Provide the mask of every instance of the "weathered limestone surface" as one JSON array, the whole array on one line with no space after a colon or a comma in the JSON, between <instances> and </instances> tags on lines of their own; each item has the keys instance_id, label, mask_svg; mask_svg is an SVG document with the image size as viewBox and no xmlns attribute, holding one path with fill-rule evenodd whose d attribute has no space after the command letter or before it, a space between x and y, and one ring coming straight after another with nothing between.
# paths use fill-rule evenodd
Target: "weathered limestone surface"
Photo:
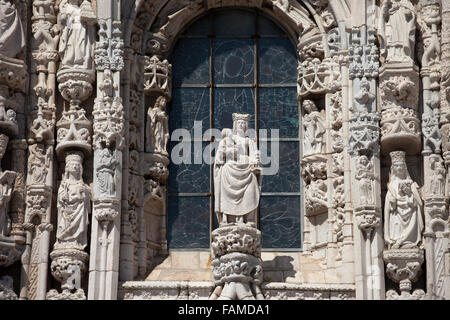
<instances>
[{"instance_id":1,"label":"weathered limestone surface","mask_svg":"<svg viewBox=\"0 0 450 320\"><path fill-rule=\"evenodd\" d=\"M0 0L0 300L7 299L297 299L450 299L450 244L449 215L450 181L450 0L206 0L82 0L42 1ZM213 168L215 197L214 209L219 226L211 232L211 251L171 251L167 244L167 222L169 162L169 113L173 94L172 69L177 67L169 56L180 33L193 21L211 9L249 8L269 17L284 29L298 51L297 84L302 148L300 167L302 182L302 251L265 251L261 246L258 212L263 170L257 144L245 134L250 115L233 113L233 128L223 128Z\"/></svg>"}]
</instances>

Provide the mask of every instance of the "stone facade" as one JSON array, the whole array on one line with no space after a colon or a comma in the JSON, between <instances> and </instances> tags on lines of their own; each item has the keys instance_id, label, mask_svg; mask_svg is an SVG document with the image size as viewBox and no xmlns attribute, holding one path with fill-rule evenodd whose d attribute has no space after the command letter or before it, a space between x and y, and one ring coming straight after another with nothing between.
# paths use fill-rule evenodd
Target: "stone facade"
<instances>
[{"instance_id":1,"label":"stone facade","mask_svg":"<svg viewBox=\"0 0 450 320\"><path fill-rule=\"evenodd\" d=\"M255 299L298 300L325 299L450 299L450 5L450 0L122 0L118 1L101 0L0 0L0 299L40 300L189 299ZM302 181L302 251L267 251L261 248L261 232L258 228L258 206L261 189L261 158L253 139L222 127L222 158L216 157L214 189L223 196L214 206L219 226L211 232L211 251L169 250L167 236L169 158L169 113L172 97L172 62L169 56L180 34L191 22L210 11L234 8L257 10L281 26L293 42L298 54L297 81L302 147L300 166ZM239 171L229 161L228 138L249 148L245 170ZM248 127L249 116L245 114L232 114L237 126ZM230 175L239 182L239 186L228 183ZM241 189L251 190L243 195L237 195Z\"/></svg>"}]
</instances>

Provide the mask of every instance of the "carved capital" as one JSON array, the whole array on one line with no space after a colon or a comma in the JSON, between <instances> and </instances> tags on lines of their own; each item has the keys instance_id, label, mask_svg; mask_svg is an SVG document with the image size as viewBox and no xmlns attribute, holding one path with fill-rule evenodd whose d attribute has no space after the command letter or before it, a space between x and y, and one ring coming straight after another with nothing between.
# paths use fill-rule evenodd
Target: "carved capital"
<instances>
[{"instance_id":1,"label":"carved capital","mask_svg":"<svg viewBox=\"0 0 450 320\"><path fill-rule=\"evenodd\" d=\"M92 70L74 69L64 69L59 71L57 75L57 79L59 83L58 87L64 99L70 102L71 106L74 106L75 108L79 107L80 103L89 97L92 92L92 84L95 79L95 74Z\"/></svg>"},{"instance_id":2,"label":"carved capital","mask_svg":"<svg viewBox=\"0 0 450 320\"><path fill-rule=\"evenodd\" d=\"M234 225L232 226L225 226L218 228L211 233L212 241L211 246L213 250L214 256L221 256L233 252L239 252L249 254L256 256L260 256L261 246L261 233L258 229L243 225L244 226Z\"/></svg>"},{"instance_id":3,"label":"carved capital","mask_svg":"<svg viewBox=\"0 0 450 320\"><path fill-rule=\"evenodd\" d=\"M423 250L417 249L399 249L395 250L387 250L383 252L383 258L386 264L386 272L390 279L399 284L402 298L411 298L410 292L412 287L411 283L416 281L422 272L421 265L424 260L424 254ZM388 292L388 296L395 299L395 294Z\"/></svg>"}]
</instances>

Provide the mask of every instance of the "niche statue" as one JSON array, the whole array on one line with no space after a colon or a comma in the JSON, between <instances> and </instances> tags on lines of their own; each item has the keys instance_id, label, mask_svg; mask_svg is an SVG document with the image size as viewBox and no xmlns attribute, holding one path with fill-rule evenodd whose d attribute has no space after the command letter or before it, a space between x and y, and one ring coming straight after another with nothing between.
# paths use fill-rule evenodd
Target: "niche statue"
<instances>
[{"instance_id":1,"label":"niche statue","mask_svg":"<svg viewBox=\"0 0 450 320\"><path fill-rule=\"evenodd\" d=\"M87 227L89 222L88 215L90 211L90 189L83 181L82 177L83 169L82 165L83 155L81 152L72 152L66 156L66 162L64 175L60 186L58 190L57 204L58 214L58 224L56 237L59 245L63 246L66 244L83 249L87 246Z\"/></svg>"},{"instance_id":2,"label":"niche statue","mask_svg":"<svg viewBox=\"0 0 450 320\"><path fill-rule=\"evenodd\" d=\"M389 249L410 248L417 248L421 241L421 235L424 225L422 214L422 201L419 192L418 185L411 178L407 169L404 151L394 151L390 153L391 159L391 170L389 178L388 189L385 200L385 210L384 215L385 219L384 230L385 241Z\"/></svg>"},{"instance_id":3,"label":"niche statue","mask_svg":"<svg viewBox=\"0 0 450 320\"><path fill-rule=\"evenodd\" d=\"M231 223L248 223L253 226L256 226L257 212L261 189L262 168L260 158L260 154L257 148L256 141L246 136L250 115L244 114L233 113L233 130L227 129L222 129L222 140L220 140L215 159L214 168L215 210L220 225Z\"/></svg>"}]
</instances>

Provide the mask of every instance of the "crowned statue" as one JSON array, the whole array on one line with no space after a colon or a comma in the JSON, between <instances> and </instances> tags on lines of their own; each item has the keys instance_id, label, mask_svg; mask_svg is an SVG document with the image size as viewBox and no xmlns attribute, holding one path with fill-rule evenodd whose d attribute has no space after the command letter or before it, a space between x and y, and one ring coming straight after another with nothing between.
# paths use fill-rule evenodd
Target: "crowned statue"
<instances>
[{"instance_id":1,"label":"crowned statue","mask_svg":"<svg viewBox=\"0 0 450 320\"><path fill-rule=\"evenodd\" d=\"M219 143L217 152L215 157L214 170L215 210L220 225L232 223L247 223L254 227L256 226L257 214L261 189L262 169L259 150L258 152L256 141L247 135L248 123L250 118L250 114L243 114L233 113L232 117L233 121L233 130L227 128L222 130L222 138Z\"/></svg>"},{"instance_id":2,"label":"crowned statue","mask_svg":"<svg viewBox=\"0 0 450 320\"><path fill-rule=\"evenodd\" d=\"M66 244L83 249L87 246L87 227L89 222L88 215L90 211L90 203L91 195L89 187L84 183L82 178L83 170L82 163L84 155L80 152L72 152L66 156L65 172L60 186L58 190L57 204L58 214L58 225L56 237L58 244L62 245Z\"/></svg>"},{"instance_id":3,"label":"crowned statue","mask_svg":"<svg viewBox=\"0 0 450 320\"><path fill-rule=\"evenodd\" d=\"M389 177L388 189L385 200L384 222L384 233L385 241L389 249L412 248L418 248L421 241L421 236L424 225L422 214L422 201L417 183L412 180L407 169L404 151L394 151L390 153L391 161L391 171Z\"/></svg>"}]
</instances>

